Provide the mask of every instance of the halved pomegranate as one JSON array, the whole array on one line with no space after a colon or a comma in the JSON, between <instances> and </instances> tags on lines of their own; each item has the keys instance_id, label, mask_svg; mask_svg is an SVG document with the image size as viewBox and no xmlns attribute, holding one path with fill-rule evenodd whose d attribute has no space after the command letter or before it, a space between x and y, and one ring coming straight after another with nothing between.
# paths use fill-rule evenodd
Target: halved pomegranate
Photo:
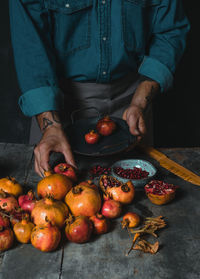
<instances>
[{"instance_id":1,"label":"halved pomegranate","mask_svg":"<svg viewBox=\"0 0 200 279\"><path fill-rule=\"evenodd\" d=\"M128 183L123 183L111 176L105 175L103 175L100 179L100 187L105 194L107 196L116 201L118 201L123 204L130 204L134 198L135 194L135 189L133 183L130 181L126 182Z\"/></svg>"},{"instance_id":2,"label":"halved pomegranate","mask_svg":"<svg viewBox=\"0 0 200 279\"><path fill-rule=\"evenodd\" d=\"M150 201L155 204L158 205L166 204L175 198L175 194L177 187L175 185L167 183L163 181L157 180L152 180L144 187L147 195Z\"/></svg>"}]
</instances>

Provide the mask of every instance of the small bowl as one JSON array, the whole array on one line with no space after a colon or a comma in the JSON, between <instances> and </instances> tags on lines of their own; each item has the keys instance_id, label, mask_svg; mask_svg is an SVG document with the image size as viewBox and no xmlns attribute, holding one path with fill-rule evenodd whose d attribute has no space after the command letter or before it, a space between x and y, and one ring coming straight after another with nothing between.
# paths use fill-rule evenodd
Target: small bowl
<instances>
[{"instance_id":1,"label":"small bowl","mask_svg":"<svg viewBox=\"0 0 200 279\"><path fill-rule=\"evenodd\" d=\"M156 175L157 171L155 167L149 162L145 160L139 159L129 159L125 160L121 160L114 163L111 167L111 175L120 181L124 183L125 183L131 180L135 187L141 187L145 185ZM149 174L146 178L138 179L129 179L123 178L119 176L114 172L114 168L116 168L117 167L121 167L124 169L132 168L137 167L148 172L149 172Z\"/></svg>"}]
</instances>

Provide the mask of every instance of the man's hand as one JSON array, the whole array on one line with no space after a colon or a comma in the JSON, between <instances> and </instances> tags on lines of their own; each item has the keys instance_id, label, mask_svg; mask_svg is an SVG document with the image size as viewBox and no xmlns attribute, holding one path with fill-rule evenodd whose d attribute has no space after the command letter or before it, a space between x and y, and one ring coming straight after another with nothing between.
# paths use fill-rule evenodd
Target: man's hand
<instances>
[{"instance_id":1,"label":"man's hand","mask_svg":"<svg viewBox=\"0 0 200 279\"><path fill-rule=\"evenodd\" d=\"M41 177L44 175L44 171L46 171L50 169L49 162L50 154L52 151L59 152L63 154L67 163L72 164L70 165L75 166L75 162L73 156L70 145L64 132L57 113L52 111L49 112L45 112L37 116L38 123L43 134L42 138L39 143L36 147L34 151L35 157L35 170Z\"/></svg>"},{"instance_id":2,"label":"man's hand","mask_svg":"<svg viewBox=\"0 0 200 279\"><path fill-rule=\"evenodd\" d=\"M151 102L153 98L159 90L159 85L157 82L153 81L145 80L140 83L135 92L132 99L130 106L125 110L123 114L123 118L127 123L129 127L130 133L136 136L137 136L138 142L144 136L146 132L145 115L149 105Z\"/></svg>"}]
</instances>

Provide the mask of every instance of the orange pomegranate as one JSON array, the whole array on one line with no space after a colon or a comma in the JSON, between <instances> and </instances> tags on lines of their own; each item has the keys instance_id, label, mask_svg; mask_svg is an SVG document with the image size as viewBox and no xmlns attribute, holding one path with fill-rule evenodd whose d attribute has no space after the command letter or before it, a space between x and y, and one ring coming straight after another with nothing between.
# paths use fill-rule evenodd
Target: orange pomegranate
<instances>
[{"instance_id":1,"label":"orange pomegranate","mask_svg":"<svg viewBox=\"0 0 200 279\"><path fill-rule=\"evenodd\" d=\"M105 175L103 175L100 179L100 186L104 193L112 199L119 202L123 204L129 204L133 201L135 194L135 190L134 186L131 181L126 182L128 183L123 183L111 176Z\"/></svg>"},{"instance_id":2,"label":"orange pomegranate","mask_svg":"<svg viewBox=\"0 0 200 279\"><path fill-rule=\"evenodd\" d=\"M8 176L10 177L2 178L0 180L0 190L2 190L7 193L15 196L16 197L17 197L23 193L23 190L21 185L17 182L15 178Z\"/></svg>"},{"instance_id":3,"label":"orange pomegranate","mask_svg":"<svg viewBox=\"0 0 200 279\"><path fill-rule=\"evenodd\" d=\"M23 220L19 222L14 225L13 230L17 240L22 243L26 243L30 242L32 229L34 228L34 224L25 219L23 219Z\"/></svg>"},{"instance_id":4,"label":"orange pomegranate","mask_svg":"<svg viewBox=\"0 0 200 279\"><path fill-rule=\"evenodd\" d=\"M31 213L31 216L35 225L46 224L50 221L52 225L56 225L60 228L64 226L66 217L68 216L69 212L67 206L61 201L54 200L53 198L47 198L37 201L35 206Z\"/></svg>"},{"instance_id":5,"label":"orange pomegranate","mask_svg":"<svg viewBox=\"0 0 200 279\"><path fill-rule=\"evenodd\" d=\"M6 228L0 227L0 252L5 251L12 247L12 246L14 242L14 236L13 232L10 228Z\"/></svg>"},{"instance_id":6,"label":"orange pomegranate","mask_svg":"<svg viewBox=\"0 0 200 279\"><path fill-rule=\"evenodd\" d=\"M11 195L1 192L0 195L0 208L6 211L6 212L10 212L14 211L19 207L18 202L16 199L13 195Z\"/></svg>"},{"instance_id":7,"label":"orange pomegranate","mask_svg":"<svg viewBox=\"0 0 200 279\"><path fill-rule=\"evenodd\" d=\"M37 249L42 251L43 252L47 252L54 251L58 246L61 239L61 234L59 229L55 226L53 226L49 223L47 223L47 224L34 227L31 234L31 242L33 246Z\"/></svg>"},{"instance_id":8,"label":"orange pomegranate","mask_svg":"<svg viewBox=\"0 0 200 279\"><path fill-rule=\"evenodd\" d=\"M122 228L128 227L129 228L133 228L138 226L140 222L140 218L139 215L133 212L127 212L123 217L123 219L121 223L122 224Z\"/></svg>"},{"instance_id":9,"label":"orange pomegranate","mask_svg":"<svg viewBox=\"0 0 200 279\"><path fill-rule=\"evenodd\" d=\"M72 181L66 176L62 174L51 174L41 180L39 182L37 186L37 192L38 196L44 198L48 195L51 195L54 199L58 200L62 200L68 192L72 187Z\"/></svg>"},{"instance_id":10,"label":"orange pomegranate","mask_svg":"<svg viewBox=\"0 0 200 279\"><path fill-rule=\"evenodd\" d=\"M87 181L83 181L79 183L79 187L81 185L86 186L95 190L99 192L98 186L94 184L92 180L85 180Z\"/></svg>"},{"instance_id":11,"label":"orange pomegranate","mask_svg":"<svg viewBox=\"0 0 200 279\"><path fill-rule=\"evenodd\" d=\"M98 191L94 188L83 185L84 184L79 184L71 189L67 194L65 198L65 201L73 215L77 216L81 215L89 217L94 215L99 212L99 211L101 207L101 197Z\"/></svg>"}]
</instances>

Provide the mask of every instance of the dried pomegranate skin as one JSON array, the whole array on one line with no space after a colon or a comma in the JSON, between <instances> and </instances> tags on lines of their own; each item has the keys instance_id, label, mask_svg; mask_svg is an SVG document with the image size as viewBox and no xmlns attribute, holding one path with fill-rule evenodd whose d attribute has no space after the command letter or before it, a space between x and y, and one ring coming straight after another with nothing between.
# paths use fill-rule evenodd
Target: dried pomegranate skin
<instances>
[{"instance_id":1,"label":"dried pomegranate skin","mask_svg":"<svg viewBox=\"0 0 200 279\"><path fill-rule=\"evenodd\" d=\"M154 204L158 205L162 205L167 203L171 201L175 198L175 194L176 192L177 186L165 182L160 180L152 180L146 185L145 186L145 191L150 201Z\"/></svg>"}]
</instances>

